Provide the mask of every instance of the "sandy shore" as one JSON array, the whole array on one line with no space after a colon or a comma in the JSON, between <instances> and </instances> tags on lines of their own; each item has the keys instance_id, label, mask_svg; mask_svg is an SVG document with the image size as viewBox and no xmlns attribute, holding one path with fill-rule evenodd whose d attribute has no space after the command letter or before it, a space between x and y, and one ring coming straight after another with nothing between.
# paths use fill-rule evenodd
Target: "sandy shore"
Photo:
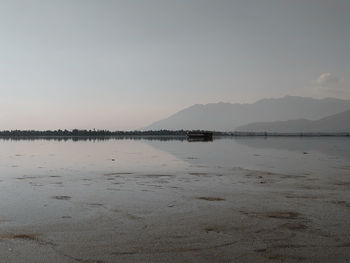
<instances>
[{"instance_id":1,"label":"sandy shore","mask_svg":"<svg viewBox=\"0 0 350 263\"><path fill-rule=\"evenodd\" d=\"M67 204L67 211L57 216L57 220L51 220L27 224L12 224L4 218L0 225L0 262L8 263L73 262L251 262L350 262L350 182L348 176L338 177L334 180L322 179L316 174L305 174L291 175L235 168L229 171L207 171L203 169L179 174L165 174L113 173L101 175L104 179L114 183L104 190L111 193L111 197L105 200L92 197L88 199L78 198L71 194L51 196L52 203Z\"/></svg>"}]
</instances>

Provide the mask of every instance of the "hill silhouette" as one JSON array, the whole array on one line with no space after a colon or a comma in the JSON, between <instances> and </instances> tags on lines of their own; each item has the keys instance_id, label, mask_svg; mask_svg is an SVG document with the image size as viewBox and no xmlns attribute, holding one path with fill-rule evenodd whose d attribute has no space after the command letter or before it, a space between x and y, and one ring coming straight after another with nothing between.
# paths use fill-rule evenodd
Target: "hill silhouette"
<instances>
[{"instance_id":1,"label":"hill silhouette","mask_svg":"<svg viewBox=\"0 0 350 263\"><path fill-rule=\"evenodd\" d=\"M259 132L273 132L284 133L303 132L307 133L308 132L350 132L350 110L339 113L317 120L311 120L301 119L285 121L270 122L266 122L254 123L238 127L236 130L238 131Z\"/></svg>"},{"instance_id":2,"label":"hill silhouette","mask_svg":"<svg viewBox=\"0 0 350 263\"><path fill-rule=\"evenodd\" d=\"M350 100L344 100L333 98L317 99L304 97L286 96L282 98L272 99L263 99L251 104L213 103L204 105L197 104L182 110L167 118L156 122L144 128L144 130L159 130L163 129L172 130L189 130L196 129L225 131L232 131L239 127L250 123L261 122L286 121L286 120L301 119L316 120L345 111L350 109Z\"/></svg>"}]
</instances>

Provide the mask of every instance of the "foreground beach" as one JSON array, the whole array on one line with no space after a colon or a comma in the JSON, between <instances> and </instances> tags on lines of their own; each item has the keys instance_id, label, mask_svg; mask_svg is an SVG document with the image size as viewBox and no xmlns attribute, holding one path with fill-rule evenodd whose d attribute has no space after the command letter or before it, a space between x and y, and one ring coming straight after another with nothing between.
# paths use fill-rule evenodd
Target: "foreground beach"
<instances>
[{"instance_id":1,"label":"foreground beach","mask_svg":"<svg viewBox=\"0 0 350 263\"><path fill-rule=\"evenodd\" d=\"M259 139L235 140L227 139L204 143L116 140L97 142L69 142L39 141L1 142L1 167L0 248L1 262L225 262L348 262L350 257L350 177L349 141L345 139Z\"/></svg>"}]
</instances>

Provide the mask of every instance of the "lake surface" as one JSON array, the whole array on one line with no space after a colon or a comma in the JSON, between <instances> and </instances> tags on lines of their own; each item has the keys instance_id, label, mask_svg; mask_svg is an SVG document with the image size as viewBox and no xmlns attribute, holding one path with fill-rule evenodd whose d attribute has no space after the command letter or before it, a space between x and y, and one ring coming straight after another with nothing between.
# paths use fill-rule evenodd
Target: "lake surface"
<instances>
[{"instance_id":1,"label":"lake surface","mask_svg":"<svg viewBox=\"0 0 350 263\"><path fill-rule=\"evenodd\" d=\"M295 230L297 237L305 242L318 231L331 238L325 244L338 247L340 259L349 255L339 244L350 242L349 234L350 202L350 138L237 138L222 138L209 142L189 142L182 140L111 139L107 140L0 140L0 232L5 233L22 231L40 233L43 240L54 242L65 254L76 253L79 259L91 258L87 248L76 240L77 252L72 252L57 233L47 230L44 226L56 227L64 232L70 232L83 222L90 226L96 224L96 235L100 232L101 240L88 236L86 230L80 230L84 239L96 244L94 255L101 255L101 262L112 262L117 258L122 258L124 262L137 262L136 253L130 245L137 239L142 240L142 233L148 232L140 230L137 235L131 229L125 237L130 243L107 245L112 252L105 254L106 245L99 249L98 242L106 238L105 228L112 226L116 234L129 227L145 229L151 225L162 225L163 221L175 219L190 226L200 226L197 240L173 240L172 236L185 236L179 229L165 226L160 229L153 229L158 233L157 240L166 240L176 246L194 246L198 248L222 239L222 244L229 244L233 236L250 235L252 240L268 242L264 238L243 229L229 230L223 226L250 221L256 228L257 222L265 229L284 219L301 224L306 229ZM212 259L208 250L208 258L204 259L179 250L178 262L184 259L201 262ZM257 257L269 261L267 249L256 252L256 247L247 258L254 261ZM162 262L165 253L175 253L160 246L152 260ZM226 258L234 258L248 247L242 247L234 253L220 248L220 243L216 249L221 249ZM295 213L295 218L283 218L280 213ZM317 248L322 249L321 243L311 241ZM54 257L60 258L63 254L56 251ZM28 262L39 259L33 254ZM283 235L283 230L278 230L275 235ZM296 241L286 238L288 245ZM154 232L147 234L154 241ZM118 247L127 251L118 253ZM63 258L68 262L74 256ZM99 230L97 218L102 222ZM144 251L151 251L143 244ZM309 233L310 237L298 237ZM16 262L25 261L22 256ZM282 258L285 253L277 252ZM330 257L321 253L326 260ZM13 244L22 249L21 244ZM14 254L6 254L9 259ZM220 218L214 216L221 212ZM276 213L269 217L267 213ZM52 252L44 251L48 256ZM294 229L287 229L288 234ZM164 235L167 230L171 235ZM164 252L156 254L159 249ZM310 253L306 251L304 257Z\"/></svg>"}]
</instances>

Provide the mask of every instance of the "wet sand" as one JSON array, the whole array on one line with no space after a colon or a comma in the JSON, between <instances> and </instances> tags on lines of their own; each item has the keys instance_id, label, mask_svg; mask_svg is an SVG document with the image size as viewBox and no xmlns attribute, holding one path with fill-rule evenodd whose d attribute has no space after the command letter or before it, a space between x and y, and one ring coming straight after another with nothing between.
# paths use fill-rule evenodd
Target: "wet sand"
<instances>
[{"instance_id":1,"label":"wet sand","mask_svg":"<svg viewBox=\"0 0 350 263\"><path fill-rule=\"evenodd\" d=\"M208 174L199 184L194 174L171 175L113 174L119 183L132 179L141 185L140 189L134 189L136 202L129 206L117 198L114 203L104 204L102 200L75 203L74 196L51 196L57 201L71 203L72 207L76 206L89 211L89 216L77 219L69 215L63 215L58 222L11 227L1 226L0 245L0 252L3 262L193 262L300 262L348 262L350 254L350 203L348 199L350 188L349 182L322 182L310 176L292 176L237 168L228 174ZM128 191L122 184L118 184L109 191ZM215 192L209 188L221 190ZM143 197L150 202L143 202Z\"/></svg>"},{"instance_id":2,"label":"wet sand","mask_svg":"<svg viewBox=\"0 0 350 263\"><path fill-rule=\"evenodd\" d=\"M177 170L169 167L153 172L127 169L116 166L105 172L82 173L75 177L46 172L12 177L2 189L14 194L1 202L9 202L18 194L26 206L26 197L30 196L34 200L27 200L35 212L27 218L12 217L11 213L18 215L22 212L0 213L0 262L12 263L43 262L183 262L350 262L350 167L338 164L334 169L338 173L331 177L321 176L314 169L301 173L281 173L274 171L249 169L242 167L222 167L200 163L200 158L191 157L194 162ZM33 189L26 196L20 189Z\"/></svg>"}]
</instances>

